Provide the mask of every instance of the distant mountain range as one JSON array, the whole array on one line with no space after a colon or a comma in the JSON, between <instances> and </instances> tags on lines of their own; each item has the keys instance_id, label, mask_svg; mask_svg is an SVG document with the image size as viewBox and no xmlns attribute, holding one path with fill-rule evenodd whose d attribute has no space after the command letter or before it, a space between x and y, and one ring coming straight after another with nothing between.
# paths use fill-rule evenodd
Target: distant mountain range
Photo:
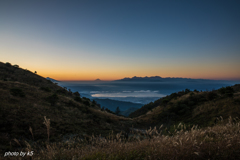
<instances>
[{"instance_id":1,"label":"distant mountain range","mask_svg":"<svg viewBox=\"0 0 240 160\"><path fill-rule=\"evenodd\" d=\"M159 76L143 77L139 77L135 76L131 78L128 78L128 77L118 80L115 81L149 81L147 82L152 81L210 81L207 79L195 79L187 78L175 77L177 78L173 77L169 77L163 78Z\"/></svg>"}]
</instances>

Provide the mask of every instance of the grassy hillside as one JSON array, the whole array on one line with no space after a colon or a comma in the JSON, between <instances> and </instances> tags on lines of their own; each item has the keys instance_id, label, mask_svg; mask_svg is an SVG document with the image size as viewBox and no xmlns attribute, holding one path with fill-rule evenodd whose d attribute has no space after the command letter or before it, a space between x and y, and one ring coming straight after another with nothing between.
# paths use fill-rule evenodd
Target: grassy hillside
<instances>
[{"instance_id":1,"label":"grassy hillside","mask_svg":"<svg viewBox=\"0 0 240 160\"><path fill-rule=\"evenodd\" d=\"M118 132L124 130L130 120L126 118L117 116L106 112L101 111L99 107L93 102L86 98L80 98L78 93L72 93L63 88L40 76L27 70L22 69L17 66L13 66L8 63L6 64L0 63L0 122L0 150L9 150L10 144L14 147L18 145L12 141L16 138L23 146L24 140L37 141L46 141L48 138L48 134L50 142L61 141L70 137L85 137L90 136L93 134L97 134L108 135L111 131ZM47 127L44 123L44 115L48 119L50 119L50 132L47 133Z\"/></svg>"},{"instance_id":2,"label":"grassy hillside","mask_svg":"<svg viewBox=\"0 0 240 160\"><path fill-rule=\"evenodd\" d=\"M230 87L221 88L221 89L208 92L204 92L192 91L187 90L172 94L147 105L129 115L135 118L136 116L135 120L139 126L147 126L151 125L154 126L164 124L167 126L171 126L175 125L179 123L189 124L191 125L196 124L202 127L211 126L215 123L217 118L221 116L226 120L229 116L236 117L240 117L240 84Z\"/></svg>"}]
</instances>

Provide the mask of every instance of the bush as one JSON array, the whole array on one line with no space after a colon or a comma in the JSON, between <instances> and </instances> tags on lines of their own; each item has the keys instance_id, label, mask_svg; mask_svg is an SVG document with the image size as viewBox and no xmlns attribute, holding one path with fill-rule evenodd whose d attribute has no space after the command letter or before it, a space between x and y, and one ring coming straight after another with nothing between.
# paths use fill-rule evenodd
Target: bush
<instances>
[{"instance_id":1,"label":"bush","mask_svg":"<svg viewBox=\"0 0 240 160\"><path fill-rule=\"evenodd\" d=\"M186 94L190 92L190 89L185 89L185 94Z\"/></svg>"},{"instance_id":2,"label":"bush","mask_svg":"<svg viewBox=\"0 0 240 160\"><path fill-rule=\"evenodd\" d=\"M79 106L72 101L73 100L69 100L67 104L67 105L75 107Z\"/></svg>"},{"instance_id":3,"label":"bush","mask_svg":"<svg viewBox=\"0 0 240 160\"><path fill-rule=\"evenodd\" d=\"M167 99L163 99L162 103L165 104L167 104L170 100L166 98Z\"/></svg>"},{"instance_id":4,"label":"bush","mask_svg":"<svg viewBox=\"0 0 240 160\"><path fill-rule=\"evenodd\" d=\"M207 95L207 100L212 100L216 98L217 97L217 93L213 92L208 92Z\"/></svg>"},{"instance_id":5,"label":"bush","mask_svg":"<svg viewBox=\"0 0 240 160\"><path fill-rule=\"evenodd\" d=\"M51 92L51 89L47 87L40 87L40 89L47 92Z\"/></svg>"},{"instance_id":6,"label":"bush","mask_svg":"<svg viewBox=\"0 0 240 160\"><path fill-rule=\"evenodd\" d=\"M114 114L116 114L107 108L105 108L105 112L106 111L110 113Z\"/></svg>"},{"instance_id":7,"label":"bush","mask_svg":"<svg viewBox=\"0 0 240 160\"><path fill-rule=\"evenodd\" d=\"M74 100L78 102L82 102L82 99L79 97L75 97Z\"/></svg>"},{"instance_id":8,"label":"bush","mask_svg":"<svg viewBox=\"0 0 240 160\"><path fill-rule=\"evenodd\" d=\"M11 63L7 62L5 64L7 67L11 67L12 66Z\"/></svg>"},{"instance_id":9,"label":"bush","mask_svg":"<svg viewBox=\"0 0 240 160\"><path fill-rule=\"evenodd\" d=\"M15 65L17 64L13 65L13 67L19 68L19 65Z\"/></svg>"},{"instance_id":10,"label":"bush","mask_svg":"<svg viewBox=\"0 0 240 160\"><path fill-rule=\"evenodd\" d=\"M194 89L194 92L198 93L200 92L196 89Z\"/></svg>"},{"instance_id":11,"label":"bush","mask_svg":"<svg viewBox=\"0 0 240 160\"><path fill-rule=\"evenodd\" d=\"M14 96L25 97L25 93L20 89L18 88L14 88L10 90L10 93Z\"/></svg>"},{"instance_id":12,"label":"bush","mask_svg":"<svg viewBox=\"0 0 240 160\"><path fill-rule=\"evenodd\" d=\"M90 106L90 102L89 101L84 101L83 104L87 105L85 106Z\"/></svg>"},{"instance_id":13,"label":"bush","mask_svg":"<svg viewBox=\"0 0 240 160\"><path fill-rule=\"evenodd\" d=\"M191 92L190 95L191 97L194 96L194 92Z\"/></svg>"},{"instance_id":14,"label":"bush","mask_svg":"<svg viewBox=\"0 0 240 160\"><path fill-rule=\"evenodd\" d=\"M60 94L66 95L68 92L66 89L58 89L56 92Z\"/></svg>"},{"instance_id":15,"label":"bush","mask_svg":"<svg viewBox=\"0 0 240 160\"><path fill-rule=\"evenodd\" d=\"M233 88L228 86L227 88L226 86L226 90L225 95L228 97L233 97L234 90L233 89Z\"/></svg>"},{"instance_id":16,"label":"bush","mask_svg":"<svg viewBox=\"0 0 240 160\"><path fill-rule=\"evenodd\" d=\"M79 92L74 92L73 94L78 97L80 97L80 96Z\"/></svg>"},{"instance_id":17,"label":"bush","mask_svg":"<svg viewBox=\"0 0 240 160\"><path fill-rule=\"evenodd\" d=\"M94 100L91 102L95 105L97 105L97 102Z\"/></svg>"},{"instance_id":18,"label":"bush","mask_svg":"<svg viewBox=\"0 0 240 160\"><path fill-rule=\"evenodd\" d=\"M48 97L47 96L47 101L50 102L51 106L54 106L59 98L58 98L57 94L54 94L52 95Z\"/></svg>"},{"instance_id":19,"label":"bush","mask_svg":"<svg viewBox=\"0 0 240 160\"><path fill-rule=\"evenodd\" d=\"M223 87L218 90L221 95L229 97L233 97L234 90L232 89L234 88L227 86L229 87L224 88L226 87Z\"/></svg>"},{"instance_id":20,"label":"bush","mask_svg":"<svg viewBox=\"0 0 240 160\"><path fill-rule=\"evenodd\" d=\"M81 97L85 100L88 101L90 101L90 99L85 97Z\"/></svg>"}]
</instances>

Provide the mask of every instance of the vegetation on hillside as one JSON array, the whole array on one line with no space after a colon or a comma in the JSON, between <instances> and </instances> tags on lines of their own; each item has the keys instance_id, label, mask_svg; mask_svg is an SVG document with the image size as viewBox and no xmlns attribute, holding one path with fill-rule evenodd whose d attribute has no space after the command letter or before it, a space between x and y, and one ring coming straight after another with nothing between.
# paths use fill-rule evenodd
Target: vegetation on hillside
<instances>
[{"instance_id":1,"label":"vegetation on hillside","mask_svg":"<svg viewBox=\"0 0 240 160\"><path fill-rule=\"evenodd\" d=\"M48 139L46 132L46 127L43 123L44 116L45 117L50 120L51 124L49 140L51 142L60 142L71 137L87 137L93 134L98 134L107 135L113 130L115 133L125 129L125 124L128 125L129 119L117 116L101 110L96 103L96 102L84 97L80 97L80 94L71 92L36 74L18 67L13 66L9 63L4 64L0 63L0 122L0 151L6 151L13 147L19 147L13 143L13 139L17 139L21 145L24 145L24 141L28 140L30 144L40 141L44 141ZM34 140L32 135L32 133L34 136Z\"/></svg>"},{"instance_id":2,"label":"vegetation on hillside","mask_svg":"<svg viewBox=\"0 0 240 160\"><path fill-rule=\"evenodd\" d=\"M170 101L172 99L176 99L174 98L180 97L190 92L190 90L188 89L184 90L186 91L181 91L177 93L173 93L170 95L159 99L153 102L149 102L151 103L145 105L139 109L133 112L129 115L129 117L134 118L134 117L138 117L138 116L146 114L149 110L151 110L156 107L160 105L164 105Z\"/></svg>"},{"instance_id":3,"label":"vegetation on hillside","mask_svg":"<svg viewBox=\"0 0 240 160\"><path fill-rule=\"evenodd\" d=\"M217 117L221 116L225 119L230 116L235 117L240 117L240 85L237 84L231 87L223 87L218 90L208 91L202 92L186 90L177 93L173 93L152 103L146 105L141 109L138 110L131 114L131 116L138 115L135 119L137 126L152 126L164 124L166 126L171 127L181 122L186 124L193 125L198 125L204 127L211 126L215 124Z\"/></svg>"}]
</instances>

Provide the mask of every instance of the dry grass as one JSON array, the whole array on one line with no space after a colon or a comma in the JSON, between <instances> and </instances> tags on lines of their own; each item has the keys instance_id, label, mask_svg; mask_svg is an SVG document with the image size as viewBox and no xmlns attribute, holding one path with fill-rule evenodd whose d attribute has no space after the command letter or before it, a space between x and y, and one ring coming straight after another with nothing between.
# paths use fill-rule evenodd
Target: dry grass
<instances>
[{"instance_id":1,"label":"dry grass","mask_svg":"<svg viewBox=\"0 0 240 160\"><path fill-rule=\"evenodd\" d=\"M173 134L165 135L161 133L164 129L160 127L159 129L155 128L147 130L144 135L139 134L135 134L126 139L120 133L116 135L112 134L105 138L98 136L97 137L93 136L87 141L86 139L73 139L65 142L57 143L45 143L45 147L40 147L42 148L27 145L26 151L30 148L34 151L34 156L31 158L42 160L46 159L51 160L51 159L60 160L67 159L74 160L78 159L89 160L94 160L98 159L105 160L136 160L140 159L153 160L168 160L172 159L176 160L185 159L195 159L199 160L206 159L239 159L240 155L240 124L238 119L233 119L230 117L227 124L223 124L222 118L217 125L201 129L194 125L190 130L186 130L187 126L180 124L176 126ZM19 156L18 159L22 159Z\"/></svg>"},{"instance_id":2,"label":"dry grass","mask_svg":"<svg viewBox=\"0 0 240 160\"><path fill-rule=\"evenodd\" d=\"M43 124L45 124L47 128L48 141L49 143L50 130L50 119L47 119L45 115L44 117L44 121Z\"/></svg>"}]
</instances>

